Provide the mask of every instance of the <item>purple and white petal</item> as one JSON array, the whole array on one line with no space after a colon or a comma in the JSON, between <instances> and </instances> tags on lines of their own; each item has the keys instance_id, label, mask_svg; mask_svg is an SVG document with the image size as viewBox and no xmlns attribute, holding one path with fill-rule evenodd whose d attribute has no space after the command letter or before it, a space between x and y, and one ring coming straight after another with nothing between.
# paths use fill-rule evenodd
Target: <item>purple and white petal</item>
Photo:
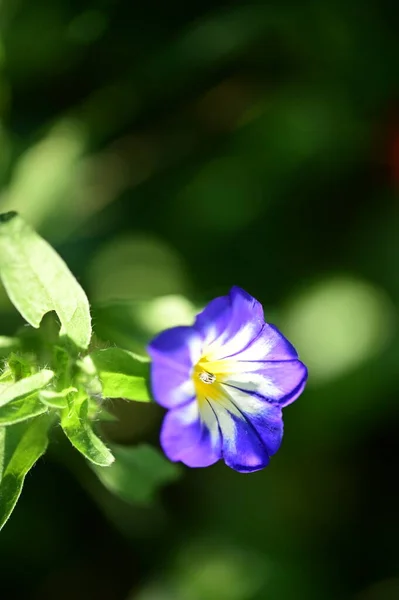
<instances>
[{"instance_id":1,"label":"purple and white petal","mask_svg":"<svg viewBox=\"0 0 399 600\"><path fill-rule=\"evenodd\" d=\"M216 463L221 457L221 440L219 428L215 415L209 405L203 406L200 414L198 402L194 401L185 406L168 412L164 419L161 432L161 445L167 457L172 461L180 461L190 467L204 467Z\"/></svg>"},{"instance_id":2,"label":"purple and white petal","mask_svg":"<svg viewBox=\"0 0 399 600\"><path fill-rule=\"evenodd\" d=\"M191 327L176 327L165 331L158 335L148 346L148 352L152 360L151 369L152 392L155 399L159 404L167 408L174 408L190 401L195 395L195 390L191 375L192 369L201 356L202 348L202 340L198 333Z\"/></svg>"},{"instance_id":3,"label":"purple and white petal","mask_svg":"<svg viewBox=\"0 0 399 600\"><path fill-rule=\"evenodd\" d=\"M290 342L288 341L274 325L264 323L257 336L252 339L247 346L234 356L235 360L246 361L255 361L264 360L275 361L292 360L298 358L297 352Z\"/></svg>"},{"instance_id":4,"label":"purple and white petal","mask_svg":"<svg viewBox=\"0 0 399 600\"><path fill-rule=\"evenodd\" d=\"M245 419L243 415L236 411L232 412L217 402L211 404L217 417L222 437L222 454L226 465L239 472L251 472L259 470L263 468L269 464L269 454L265 445L259 434L251 424Z\"/></svg>"},{"instance_id":5,"label":"purple and white petal","mask_svg":"<svg viewBox=\"0 0 399 600\"><path fill-rule=\"evenodd\" d=\"M158 403L170 409L164 420L161 435L161 444L167 456L173 461L180 461L191 467L209 466L222 458L228 466L240 472L251 472L264 468L280 447L283 434L282 408L296 399L304 389L307 377L307 369L299 359L296 350L277 328L264 322L263 310L259 302L240 288L234 286L228 295L213 300L197 317L193 327L179 327L163 332L149 345L149 353L152 359L151 373L153 394Z\"/></svg>"},{"instance_id":6,"label":"purple and white petal","mask_svg":"<svg viewBox=\"0 0 399 600\"><path fill-rule=\"evenodd\" d=\"M233 286L228 296L217 298L208 305L196 318L195 327L203 337L207 356L209 360L219 360L236 354L244 349L260 332L264 323L263 309L259 302L239 287Z\"/></svg>"},{"instance_id":7,"label":"purple and white petal","mask_svg":"<svg viewBox=\"0 0 399 600\"><path fill-rule=\"evenodd\" d=\"M280 407L272 404L255 394L248 393L240 389L224 384L221 385L225 396L230 404L235 408L236 415L238 411L246 422L256 430L267 450L269 456L275 454L279 448L281 444L283 433L283 427L282 412Z\"/></svg>"},{"instance_id":8,"label":"purple and white petal","mask_svg":"<svg viewBox=\"0 0 399 600\"><path fill-rule=\"evenodd\" d=\"M234 366L234 373L227 375L224 379L224 383L235 388L260 396L272 403L277 403L282 407L287 405L294 401L302 392L306 383L307 377L307 369L301 361L297 360L289 361L269 361L261 362L237 361Z\"/></svg>"}]
</instances>

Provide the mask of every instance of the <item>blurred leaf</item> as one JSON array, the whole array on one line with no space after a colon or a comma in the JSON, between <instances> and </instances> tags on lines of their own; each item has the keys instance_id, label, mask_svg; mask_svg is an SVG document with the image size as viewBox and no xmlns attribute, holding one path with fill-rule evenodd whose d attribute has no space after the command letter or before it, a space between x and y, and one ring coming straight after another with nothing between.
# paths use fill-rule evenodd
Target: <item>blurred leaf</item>
<instances>
[{"instance_id":1,"label":"blurred leaf","mask_svg":"<svg viewBox=\"0 0 399 600\"><path fill-rule=\"evenodd\" d=\"M0 407L1 407L12 401L26 396L46 386L54 376L54 372L44 368L43 370L29 377L20 380L15 383L8 386L0 392Z\"/></svg>"},{"instance_id":2,"label":"blurred leaf","mask_svg":"<svg viewBox=\"0 0 399 600\"><path fill-rule=\"evenodd\" d=\"M36 393L31 396L20 398L0 407L0 426L5 426L24 421L47 412L48 408L40 400L40 399Z\"/></svg>"},{"instance_id":3,"label":"blurred leaf","mask_svg":"<svg viewBox=\"0 0 399 600\"><path fill-rule=\"evenodd\" d=\"M17 213L12 212L0 215L0 275L11 301L24 318L34 327L38 328L45 313L55 310L61 322L60 335L66 336L79 348L88 348L91 336L91 321L88 301L84 292L64 262L48 243L29 227Z\"/></svg>"},{"instance_id":4,"label":"blurred leaf","mask_svg":"<svg viewBox=\"0 0 399 600\"><path fill-rule=\"evenodd\" d=\"M102 384L102 390L103 396L107 398L123 398L136 401L147 402L151 400L149 389L149 361L147 358L138 356L128 351L117 348L108 348L95 351L89 357L93 362Z\"/></svg>"},{"instance_id":5,"label":"blurred leaf","mask_svg":"<svg viewBox=\"0 0 399 600\"><path fill-rule=\"evenodd\" d=\"M193 305L183 294L169 294L140 301L123 300L94 303L92 307L93 319L96 324L96 335L105 342L113 344L136 353L141 353L150 339L164 329L180 325L191 325L202 306Z\"/></svg>"},{"instance_id":6,"label":"blurred leaf","mask_svg":"<svg viewBox=\"0 0 399 600\"><path fill-rule=\"evenodd\" d=\"M43 225L47 223L55 213L59 215L58 222L65 226L67 213L73 203L65 201L70 199L79 178L79 164L84 152L86 141L86 134L79 122L60 118L38 142L27 147L14 166L11 180L8 187L2 194L0 199L2 212L16 211L24 215L25 219L34 227L42 229ZM50 55L46 44L45 49L46 56ZM23 66L26 70L26 61Z\"/></svg>"},{"instance_id":7,"label":"blurred leaf","mask_svg":"<svg viewBox=\"0 0 399 600\"><path fill-rule=\"evenodd\" d=\"M113 445L112 450L115 456L115 462L109 469L105 470L94 468L100 480L107 489L129 503L147 503L153 500L155 493L161 486L176 480L180 472L180 468L166 459L156 448L148 445L143 445L132 447Z\"/></svg>"},{"instance_id":8,"label":"blurred leaf","mask_svg":"<svg viewBox=\"0 0 399 600\"><path fill-rule=\"evenodd\" d=\"M121 301L114 302L94 303L92 306L93 320L96 324L96 335L105 342L114 344L134 352L141 352L148 340L148 334L143 330L142 323L138 322L135 315L137 302Z\"/></svg>"},{"instance_id":9,"label":"blurred leaf","mask_svg":"<svg viewBox=\"0 0 399 600\"><path fill-rule=\"evenodd\" d=\"M70 395L68 397L68 407L63 410L61 418L61 425L66 435L74 447L86 457L91 462L102 467L109 466L115 459L109 450L104 444L95 434L92 429L91 424L88 418L88 410L89 404L87 396L82 393L77 399Z\"/></svg>"},{"instance_id":10,"label":"blurred leaf","mask_svg":"<svg viewBox=\"0 0 399 600\"><path fill-rule=\"evenodd\" d=\"M74 394L78 392L78 389L74 387L68 387L61 391L49 390L41 390L39 393L39 397L42 403L50 407L59 408L65 408L68 406L67 399L68 394Z\"/></svg>"},{"instance_id":11,"label":"blurred leaf","mask_svg":"<svg viewBox=\"0 0 399 600\"><path fill-rule=\"evenodd\" d=\"M5 468L0 484L0 529L4 526L15 506L21 493L25 477L27 473L44 453L48 444L48 438L47 434L51 421L49 417L43 416L34 420L25 431L19 441L8 463ZM7 436L10 429L6 429L3 435Z\"/></svg>"}]
</instances>

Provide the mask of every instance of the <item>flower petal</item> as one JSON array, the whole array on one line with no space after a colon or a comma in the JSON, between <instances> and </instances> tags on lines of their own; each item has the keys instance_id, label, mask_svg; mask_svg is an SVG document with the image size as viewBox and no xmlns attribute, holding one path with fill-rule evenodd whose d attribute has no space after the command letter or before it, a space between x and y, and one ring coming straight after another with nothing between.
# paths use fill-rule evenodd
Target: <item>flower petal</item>
<instances>
[{"instance_id":1,"label":"flower petal","mask_svg":"<svg viewBox=\"0 0 399 600\"><path fill-rule=\"evenodd\" d=\"M260 332L264 323L263 309L260 302L235 285L230 291L229 295L217 298L207 305L202 313L198 315L194 326L200 332L203 337L208 360L219 360L234 355L244 349Z\"/></svg>"},{"instance_id":2,"label":"flower petal","mask_svg":"<svg viewBox=\"0 0 399 600\"><path fill-rule=\"evenodd\" d=\"M272 361L276 360L281 361L294 359L298 357L298 353L293 346L281 333L274 325L264 323L257 336L250 341L247 346L234 356L235 360L250 361L268 360Z\"/></svg>"},{"instance_id":3,"label":"flower petal","mask_svg":"<svg viewBox=\"0 0 399 600\"><path fill-rule=\"evenodd\" d=\"M155 337L148 346L148 352L153 360L161 360L170 366L181 369L191 368L197 362L201 356L202 348L202 341L200 336L196 330L192 327L186 326L181 326L165 330Z\"/></svg>"},{"instance_id":4,"label":"flower petal","mask_svg":"<svg viewBox=\"0 0 399 600\"><path fill-rule=\"evenodd\" d=\"M234 366L234 372L225 376L223 383L251 394L262 397L272 403L278 403L282 408L295 400L301 393L305 386L307 378L307 369L301 361L297 360L291 360L289 361L256 361L252 362L248 361L237 361Z\"/></svg>"},{"instance_id":5,"label":"flower petal","mask_svg":"<svg viewBox=\"0 0 399 600\"><path fill-rule=\"evenodd\" d=\"M283 429L282 412L279 406L274 405L254 394L248 393L240 389L232 387L222 384L223 393L228 402L233 406L233 412L240 413L241 416L256 432L266 448L269 456L275 454L279 448L281 444L283 433Z\"/></svg>"},{"instance_id":6,"label":"flower petal","mask_svg":"<svg viewBox=\"0 0 399 600\"><path fill-rule=\"evenodd\" d=\"M193 327L176 327L162 332L149 344L147 350L152 360L151 371L152 392L156 401L161 405L167 408L174 408L186 403L195 396L195 391L191 376L192 369L201 356L202 348L202 339Z\"/></svg>"},{"instance_id":7,"label":"flower petal","mask_svg":"<svg viewBox=\"0 0 399 600\"><path fill-rule=\"evenodd\" d=\"M208 403L199 410L197 401L194 401L185 406L168 412L164 419L161 432L161 445L168 458L173 461L180 461L190 467L205 467L213 464L221 458L221 441L219 427L214 413Z\"/></svg>"},{"instance_id":8,"label":"flower petal","mask_svg":"<svg viewBox=\"0 0 399 600\"><path fill-rule=\"evenodd\" d=\"M219 403L212 403L212 407L216 414L222 436L222 454L226 465L239 472L250 472L262 469L268 465L270 459L267 449L260 436L250 422L245 419L242 415L231 412L224 407Z\"/></svg>"}]
</instances>

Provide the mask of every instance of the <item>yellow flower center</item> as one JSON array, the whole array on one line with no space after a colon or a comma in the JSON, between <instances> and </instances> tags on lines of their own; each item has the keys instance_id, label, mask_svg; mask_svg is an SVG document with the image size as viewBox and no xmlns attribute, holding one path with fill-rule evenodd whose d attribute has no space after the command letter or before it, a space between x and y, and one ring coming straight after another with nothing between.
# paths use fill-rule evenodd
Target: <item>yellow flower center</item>
<instances>
[{"instance_id":1,"label":"yellow flower center","mask_svg":"<svg viewBox=\"0 0 399 600\"><path fill-rule=\"evenodd\" d=\"M216 401L220 400L223 395L223 391L220 385L228 374L232 372L232 366L230 361L226 360L208 360L208 356L203 356L195 366L192 373L192 377L195 388L198 401L202 401L208 399Z\"/></svg>"}]
</instances>

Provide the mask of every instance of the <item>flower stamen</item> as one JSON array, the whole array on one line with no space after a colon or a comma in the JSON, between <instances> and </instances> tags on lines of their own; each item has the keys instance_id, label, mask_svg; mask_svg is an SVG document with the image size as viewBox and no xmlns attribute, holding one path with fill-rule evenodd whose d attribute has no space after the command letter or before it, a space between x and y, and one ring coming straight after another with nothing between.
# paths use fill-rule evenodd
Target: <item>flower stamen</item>
<instances>
[{"instance_id":1,"label":"flower stamen","mask_svg":"<svg viewBox=\"0 0 399 600\"><path fill-rule=\"evenodd\" d=\"M207 384L211 384L215 382L216 380L216 376L213 374L206 371L203 371L199 373L199 378L203 383Z\"/></svg>"}]
</instances>

